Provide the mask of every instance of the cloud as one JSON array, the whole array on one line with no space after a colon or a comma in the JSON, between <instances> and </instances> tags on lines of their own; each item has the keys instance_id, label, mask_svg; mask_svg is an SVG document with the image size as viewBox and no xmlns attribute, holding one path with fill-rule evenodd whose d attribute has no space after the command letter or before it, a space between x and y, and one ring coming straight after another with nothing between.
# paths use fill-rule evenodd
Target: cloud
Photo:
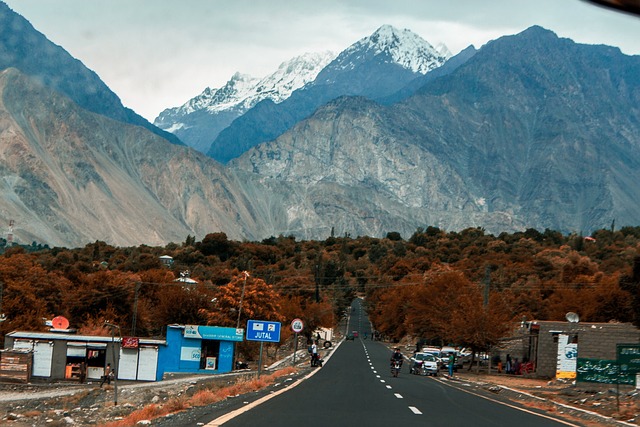
<instances>
[{"instance_id":1,"label":"cloud","mask_svg":"<svg viewBox=\"0 0 640 427\"><path fill-rule=\"evenodd\" d=\"M460 0L445 2L438 0L325 0L321 1L303 0L190 0L187 4L178 0L119 0L99 1L73 0L5 0L10 7L27 18L36 28L96 72L122 100L124 104L151 120L163 109L180 105L209 86L220 87L237 71L260 77L274 71L280 63L305 52L330 50L338 52L385 24L412 30L433 44L445 43L454 54L471 44L478 47L503 35L515 34L533 25L540 25L577 42L618 46L627 54L640 54L640 40L637 36L640 22L638 18L596 7L584 1L552 0L494 0L487 2Z\"/></svg>"}]
</instances>

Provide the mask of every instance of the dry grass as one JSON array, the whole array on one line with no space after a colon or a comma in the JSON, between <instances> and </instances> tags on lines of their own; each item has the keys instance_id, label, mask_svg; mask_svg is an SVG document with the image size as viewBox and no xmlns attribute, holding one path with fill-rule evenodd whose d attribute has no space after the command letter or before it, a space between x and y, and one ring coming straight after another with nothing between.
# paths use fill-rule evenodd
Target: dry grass
<instances>
[{"instance_id":1,"label":"dry grass","mask_svg":"<svg viewBox=\"0 0 640 427\"><path fill-rule=\"evenodd\" d=\"M36 410L32 410L24 413L23 414L25 417L30 418L36 418L43 414L41 413L43 412Z\"/></svg>"},{"instance_id":2,"label":"dry grass","mask_svg":"<svg viewBox=\"0 0 640 427\"><path fill-rule=\"evenodd\" d=\"M288 367L271 374L252 379L242 379L231 385L224 387L218 387L212 386L201 390L197 392L191 397L184 396L173 398L168 401L164 404L152 404L131 413L123 419L105 424L104 427L130 427L143 420L150 420L187 409L191 407L204 406L221 401L227 398L259 390L273 384L278 379L296 372L296 368Z\"/></svg>"}]
</instances>

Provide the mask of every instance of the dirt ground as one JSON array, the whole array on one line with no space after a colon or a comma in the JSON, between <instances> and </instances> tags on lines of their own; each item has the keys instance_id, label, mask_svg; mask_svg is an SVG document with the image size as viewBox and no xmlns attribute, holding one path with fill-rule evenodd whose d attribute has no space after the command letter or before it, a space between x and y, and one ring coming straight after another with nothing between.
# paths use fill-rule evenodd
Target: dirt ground
<instances>
[{"instance_id":1,"label":"dirt ground","mask_svg":"<svg viewBox=\"0 0 640 427\"><path fill-rule=\"evenodd\" d=\"M485 390L504 396L513 401L519 402L526 406L541 409L554 414L563 414L566 418L575 420L584 426L619 425L640 425L640 394L638 390L628 387L621 387L618 391L615 385L607 386L596 385L592 386L576 385L570 381L537 379L516 375L476 373L462 370L455 374L458 381L468 381L480 386Z\"/></svg>"}]
</instances>

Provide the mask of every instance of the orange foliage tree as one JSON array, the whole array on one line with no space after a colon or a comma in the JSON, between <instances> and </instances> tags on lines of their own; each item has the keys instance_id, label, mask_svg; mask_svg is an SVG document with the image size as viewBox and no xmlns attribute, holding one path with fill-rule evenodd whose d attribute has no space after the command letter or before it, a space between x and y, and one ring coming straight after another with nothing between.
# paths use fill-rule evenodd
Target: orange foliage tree
<instances>
[{"instance_id":1,"label":"orange foliage tree","mask_svg":"<svg viewBox=\"0 0 640 427\"><path fill-rule=\"evenodd\" d=\"M239 326L244 327L249 319L255 319L273 321L284 321L283 317L280 313L280 296L274 289L263 280L249 276L245 277L244 272L233 277L232 281L225 286L220 287L214 295L215 305L210 309L202 309L202 312L207 320L207 324L212 325L232 327Z\"/></svg>"},{"instance_id":2,"label":"orange foliage tree","mask_svg":"<svg viewBox=\"0 0 640 427\"><path fill-rule=\"evenodd\" d=\"M37 263L32 255L16 253L12 255L0 258L0 280L3 284L2 305L2 311L7 320L0 325L3 333L11 330L18 329L37 331L46 330L44 320L49 320L56 315L68 315L65 311L64 293L70 286L70 282L55 272L48 272Z\"/></svg>"},{"instance_id":3,"label":"orange foliage tree","mask_svg":"<svg viewBox=\"0 0 640 427\"><path fill-rule=\"evenodd\" d=\"M462 272L449 270L445 266L433 269L425 274L425 284L419 287L415 296L411 301L406 323L410 327L410 331L425 338L440 338L443 342L471 348L475 350L486 350L506 335L511 327L511 312L505 300L499 293L493 293L485 304L483 287L468 280Z\"/></svg>"}]
</instances>

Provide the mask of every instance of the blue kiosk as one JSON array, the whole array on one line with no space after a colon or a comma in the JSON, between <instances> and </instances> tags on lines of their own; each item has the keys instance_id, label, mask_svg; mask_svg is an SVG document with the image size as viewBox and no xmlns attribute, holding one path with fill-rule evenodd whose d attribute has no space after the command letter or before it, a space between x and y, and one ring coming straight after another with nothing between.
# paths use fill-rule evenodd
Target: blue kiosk
<instances>
[{"instance_id":1,"label":"blue kiosk","mask_svg":"<svg viewBox=\"0 0 640 427\"><path fill-rule=\"evenodd\" d=\"M159 380L167 373L183 373L216 374L229 372L233 370L235 343L243 341L244 329L240 328L194 325L167 325L166 346L160 347L159 351L157 376Z\"/></svg>"}]
</instances>

